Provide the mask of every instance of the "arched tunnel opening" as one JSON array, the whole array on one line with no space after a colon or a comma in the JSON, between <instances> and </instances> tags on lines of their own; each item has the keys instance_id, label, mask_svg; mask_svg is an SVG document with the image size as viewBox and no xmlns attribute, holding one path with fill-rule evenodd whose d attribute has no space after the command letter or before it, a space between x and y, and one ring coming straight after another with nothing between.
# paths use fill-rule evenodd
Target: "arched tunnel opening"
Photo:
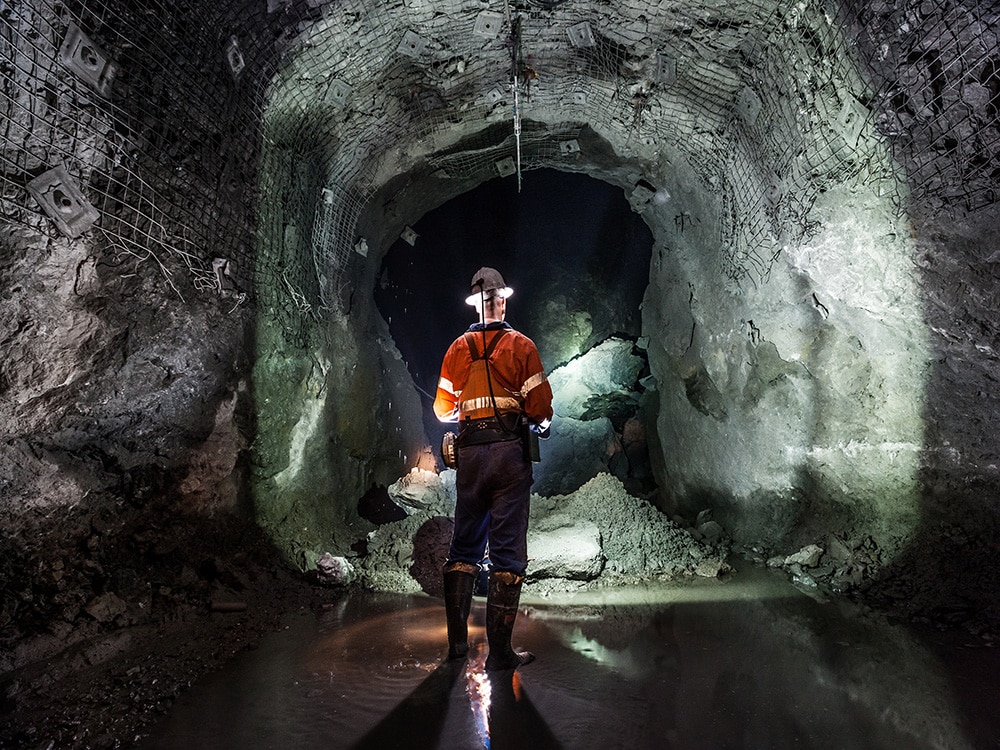
<instances>
[{"instance_id":1,"label":"arched tunnel opening","mask_svg":"<svg viewBox=\"0 0 1000 750\"><path fill-rule=\"evenodd\" d=\"M1000 638L995 554L999 476L996 277L1000 69L994 5L911 2L698 3L243 0L234 3L17 0L0 8L0 292L0 746L115 746L134 741L190 683L300 610L318 613L303 664L349 693L366 694L363 636L370 626L391 664L368 707L341 700L311 681L313 698L332 701L336 731L324 744L383 746L408 723L434 741L483 739L481 728L417 721L427 700L449 706L441 670L426 670L443 638L438 586L454 505L454 481L436 458L442 428L425 413L444 346L471 320L462 300L474 268L496 264L515 288L510 319L538 343L555 394L557 421L536 473L525 635L550 662L528 686L538 707L511 699L505 710L534 728L521 746L623 742L628 747L792 744L986 746L1000 730L968 694L997 687L951 650L947 656L976 680L940 672L935 645L863 619L883 614L936 627L984 648ZM590 680L630 704L636 732L625 732L581 686ZM785 679L803 691L776 702L816 709L775 719L761 703ZM857 736L823 723L826 705L848 716L863 703ZM845 621L795 598L803 592L865 613ZM251 745L283 719L263 711L238 742ZM222 678L223 684L289 666L279 659ZM696 657L736 645L748 662ZM158 741L185 724L207 726L211 717L185 713ZM389 660L402 631L412 648L402 661ZM669 670L690 692L660 689ZM688 722L721 712L750 721ZM789 674L763 675L753 660Z\"/></svg>"},{"instance_id":2,"label":"arched tunnel opening","mask_svg":"<svg viewBox=\"0 0 1000 750\"><path fill-rule=\"evenodd\" d=\"M651 137L639 142L662 156L656 167L616 153L616 147L593 128L560 119L520 123L518 184L544 165L595 176L619 188L653 235L635 375L648 365L643 432L655 443L650 462L661 511L693 519L707 512L740 543L804 547L820 533L850 538L849 547L873 543L887 562L907 546L919 522L918 466L921 447L926 345L910 266L906 222L890 201L834 174L805 200L764 182L742 141L716 192L709 191L685 152ZM323 176L310 129L302 154L281 144L270 153L277 186L309 190L271 203L279 234L265 237L257 261L261 278L276 263L286 285L291 274L322 304L322 315L299 321L299 339L290 339L287 315L258 315L257 405L259 481L253 482L258 519L300 567L312 568L319 553L341 554L367 531L352 500L401 481L408 493L407 469L427 470L436 451L423 430L418 395L385 322L368 293L385 279L382 257L399 236L418 242L412 224L430 208L479 185L510 164L511 137L502 118L496 125L444 126L432 153L393 157L360 205L340 181ZM547 464L565 468L619 437L587 425L587 437L563 443L563 456ZM777 224L768 202L784 200L788 211L809 211L816 225ZM585 362L567 368L555 398L575 399ZM877 284L861 282L853 269L875 258L882 275ZM572 476L538 488L542 494L573 492L581 485ZM800 141L795 147L825 159L829 143ZM728 122L736 130L755 126L756 109L750 114ZM295 135L300 125L275 117L282 134ZM344 229L344 211L355 206L354 231ZM855 147L877 153L878 141L858 141ZM830 299L839 300L841 316L829 317ZM576 326L571 315L561 314L559 324ZM576 406L572 419L582 418L585 407Z\"/></svg>"},{"instance_id":3,"label":"arched tunnel opening","mask_svg":"<svg viewBox=\"0 0 1000 750\"><path fill-rule=\"evenodd\" d=\"M640 417L641 380L649 375L642 348L641 307L648 281L652 236L640 215L632 211L620 189L580 174L541 170L531 172L520 187L514 177L494 179L428 213L391 245L383 260L374 292L375 302L410 373L421 400L423 425L433 447L451 427L438 421L431 408L445 350L457 334L475 321L475 310L464 302L471 273L483 265L500 268L516 291L507 320L535 342L549 377L565 378L555 372L601 345L630 355L600 360L596 355L573 366L608 390L577 395L580 405L562 415L574 421L557 423L552 441L541 445L545 454L535 469L535 491L541 494L573 491L593 477L594 466L617 475L636 495L646 496L655 488L645 441L638 437L648 429ZM590 446L597 459L587 460L580 435L574 450L567 449L573 439L572 425L580 419L607 421L600 440ZM655 412L648 427L655 430ZM561 441L567 448L553 450Z\"/></svg>"}]
</instances>

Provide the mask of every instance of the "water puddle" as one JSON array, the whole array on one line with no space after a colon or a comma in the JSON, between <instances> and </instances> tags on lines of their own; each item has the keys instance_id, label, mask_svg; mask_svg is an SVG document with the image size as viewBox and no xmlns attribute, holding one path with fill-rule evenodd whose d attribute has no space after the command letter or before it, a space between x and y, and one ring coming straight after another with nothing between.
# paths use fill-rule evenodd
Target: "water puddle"
<instances>
[{"instance_id":1,"label":"water puddle","mask_svg":"<svg viewBox=\"0 0 1000 750\"><path fill-rule=\"evenodd\" d=\"M859 613L849 604L816 602L768 571L745 570L726 581L700 581L524 600L513 640L539 657L517 673L487 678L482 669L485 658L484 601L475 601L470 631L473 648L467 663L441 662L447 646L442 603L428 597L359 593L346 598L325 612L291 617L286 627L190 690L139 747L145 750L195 748L395 748L648 748L976 748L995 742L1000 726L992 710L1000 697L1000 660L996 651L918 640L908 630Z\"/></svg>"}]
</instances>

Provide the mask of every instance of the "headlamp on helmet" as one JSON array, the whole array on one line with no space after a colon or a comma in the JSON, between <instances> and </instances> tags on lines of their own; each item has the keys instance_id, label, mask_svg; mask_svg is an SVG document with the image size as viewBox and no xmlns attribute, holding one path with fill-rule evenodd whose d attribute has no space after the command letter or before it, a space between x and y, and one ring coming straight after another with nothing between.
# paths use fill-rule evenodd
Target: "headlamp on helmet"
<instances>
[{"instance_id":1,"label":"headlamp on helmet","mask_svg":"<svg viewBox=\"0 0 1000 750\"><path fill-rule=\"evenodd\" d=\"M465 300L468 305L476 305L482 300L496 297L505 298L512 296L514 290L506 285L500 273L495 269L488 267L482 267L474 274L470 283L471 294Z\"/></svg>"}]
</instances>

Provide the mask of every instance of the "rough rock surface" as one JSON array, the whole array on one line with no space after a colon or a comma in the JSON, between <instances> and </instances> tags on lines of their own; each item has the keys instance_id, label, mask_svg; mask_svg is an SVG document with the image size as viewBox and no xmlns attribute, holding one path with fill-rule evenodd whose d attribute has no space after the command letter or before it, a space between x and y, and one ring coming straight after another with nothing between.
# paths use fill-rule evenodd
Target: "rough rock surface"
<instances>
[{"instance_id":1,"label":"rough rock surface","mask_svg":"<svg viewBox=\"0 0 1000 750\"><path fill-rule=\"evenodd\" d=\"M529 580L552 578L575 580L591 580L600 575L604 565L604 555L602 549L600 531L596 526L588 524L575 524L554 527L550 524L539 524L533 529L529 529L527 541L529 554Z\"/></svg>"},{"instance_id":2,"label":"rough rock surface","mask_svg":"<svg viewBox=\"0 0 1000 750\"><path fill-rule=\"evenodd\" d=\"M596 396L607 396L613 394L627 394L632 391L640 373L645 365L644 359L633 352L635 345L632 341L612 337L563 366L556 369L548 376L554 393L553 408L558 416L582 419L589 408L591 400Z\"/></svg>"},{"instance_id":3,"label":"rough rock surface","mask_svg":"<svg viewBox=\"0 0 1000 750\"><path fill-rule=\"evenodd\" d=\"M453 515L455 505L455 470L446 470L440 473L424 470L414 467L411 471L389 486L388 493L391 499L410 513L424 511L437 514Z\"/></svg>"},{"instance_id":4,"label":"rough rock surface","mask_svg":"<svg viewBox=\"0 0 1000 750\"><path fill-rule=\"evenodd\" d=\"M668 578L693 575L715 577L727 572L727 540L717 534L712 545L679 526L647 501L631 496L618 478L601 473L572 494L548 497L532 495L529 531L529 586L539 590L581 585L616 585L653 577ZM420 591L440 595L440 575L453 528L452 519L420 510L401 520L384 524L368 535L365 552L354 561L362 584L374 589L414 593ZM437 490L428 482L427 493L432 496Z\"/></svg>"},{"instance_id":5,"label":"rough rock surface","mask_svg":"<svg viewBox=\"0 0 1000 750\"><path fill-rule=\"evenodd\" d=\"M121 504L109 510L77 508L61 516L29 515L21 528L0 539L0 748L114 748L132 746L187 688L240 651L254 647L261 637L278 628L282 617L301 608L318 609L340 597L342 589L316 586L306 577L292 573L257 529L231 516L202 517L179 515L166 504Z\"/></svg>"},{"instance_id":6,"label":"rough rock surface","mask_svg":"<svg viewBox=\"0 0 1000 750\"><path fill-rule=\"evenodd\" d=\"M405 593L425 592L434 595L442 595L441 570L447 555L454 522L449 518L424 511L418 511L401 520L381 525L367 536L364 554L354 561L361 585L372 589Z\"/></svg>"},{"instance_id":7,"label":"rough rock surface","mask_svg":"<svg viewBox=\"0 0 1000 750\"><path fill-rule=\"evenodd\" d=\"M638 379L646 367L646 359L633 341L612 336L552 372L548 377L554 393L553 407L555 412L550 439L540 442L541 463L535 466L535 491L542 495L566 494L572 492L600 473L609 473L628 483L631 489L647 488L643 481L651 478L645 425L640 417L644 394Z\"/></svg>"}]
</instances>

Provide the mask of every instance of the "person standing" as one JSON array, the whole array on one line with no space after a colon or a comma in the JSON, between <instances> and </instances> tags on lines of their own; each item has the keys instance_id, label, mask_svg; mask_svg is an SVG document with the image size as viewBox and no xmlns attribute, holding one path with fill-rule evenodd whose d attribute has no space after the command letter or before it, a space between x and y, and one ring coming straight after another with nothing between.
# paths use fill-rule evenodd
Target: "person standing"
<instances>
[{"instance_id":1,"label":"person standing","mask_svg":"<svg viewBox=\"0 0 1000 750\"><path fill-rule=\"evenodd\" d=\"M497 270L483 266L473 276L466 302L476 308L480 319L452 343L444 356L434 404L435 415L443 422L458 422L459 428L455 441L457 462L455 527L443 573L450 659L464 659L468 650L467 624L476 579L488 547L491 564L488 582L486 627L489 652L485 667L489 671L513 669L534 659L530 652L515 652L510 642L527 565L527 534L532 467L528 450L529 430L547 438L553 411L551 390L535 343L505 322L507 300L513 293Z\"/></svg>"}]
</instances>

